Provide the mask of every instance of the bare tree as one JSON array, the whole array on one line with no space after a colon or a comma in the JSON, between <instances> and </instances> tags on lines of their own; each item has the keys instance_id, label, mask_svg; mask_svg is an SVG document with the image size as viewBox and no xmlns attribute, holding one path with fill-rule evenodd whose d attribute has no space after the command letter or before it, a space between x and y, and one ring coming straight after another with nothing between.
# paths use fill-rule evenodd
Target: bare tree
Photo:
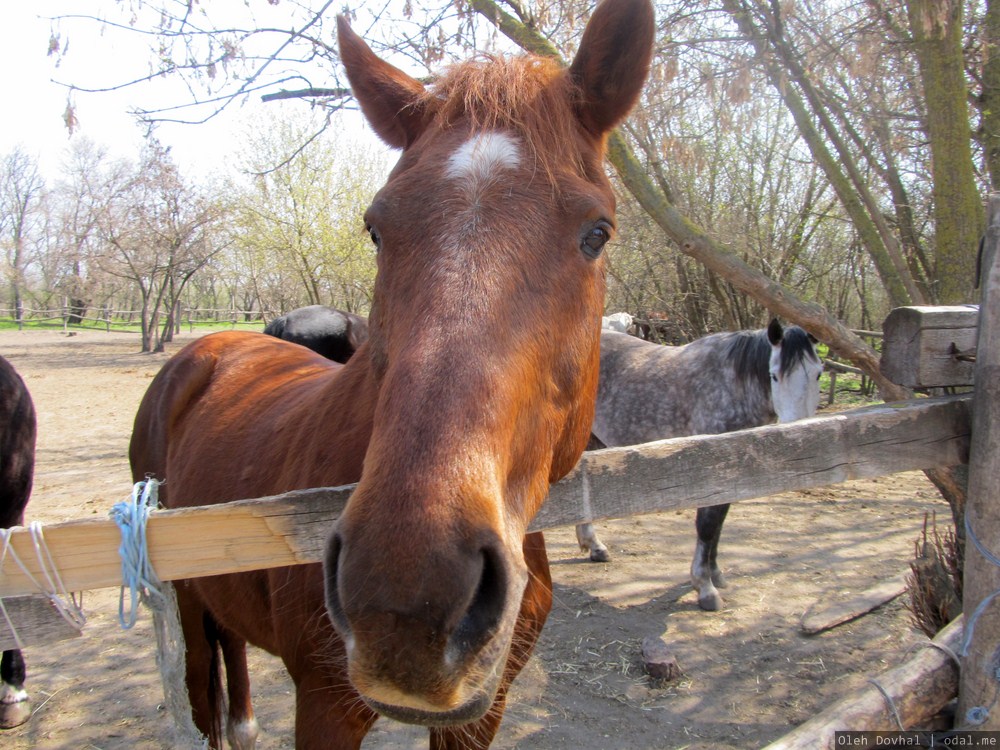
<instances>
[{"instance_id":1,"label":"bare tree","mask_svg":"<svg viewBox=\"0 0 1000 750\"><path fill-rule=\"evenodd\" d=\"M302 141L314 128L309 117L265 118L266 125L249 134L241 167L250 178L232 186L232 248L229 263L238 264L246 283L255 285L260 306L283 311L304 304L331 304L350 311L367 313L375 270L375 258L363 229L362 214L384 178L387 167L381 154L344 136L328 132L303 149ZM299 154L289 162L284 155L299 148Z\"/></svg>"},{"instance_id":2,"label":"bare tree","mask_svg":"<svg viewBox=\"0 0 1000 750\"><path fill-rule=\"evenodd\" d=\"M129 280L139 292L141 306L142 351L162 351L164 342L170 338L178 302L191 277L208 264L225 246L216 243L212 231L220 217L220 208L183 182L167 150L154 139L149 139L140 162L101 219L101 235L107 247L97 260L107 273Z\"/></svg>"},{"instance_id":3,"label":"bare tree","mask_svg":"<svg viewBox=\"0 0 1000 750\"><path fill-rule=\"evenodd\" d=\"M69 323L80 323L102 285L102 278L95 278L96 266L89 261L100 255L102 247L100 227L112 204L119 199L126 187L131 166L123 160L111 158L107 150L86 139L75 139L62 166L62 175L53 189L52 200L54 238L45 262L47 283L50 289L63 295L69 302Z\"/></svg>"},{"instance_id":4,"label":"bare tree","mask_svg":"<svg viewBox=\"0 0 1000 750\"><path fill-rule=\"evenodd\" d=\"M927 241L934 233L929 152L923 127L927 101L921 86L903 1L838 4L768 0L673 1L659 4L663 32L645 102L624 136L613 140L612 154L624 183L662 231L664 240L698 262L659 262L661 296L686 301L691 320L706 318L701 296L712 298L726 324L739 325L760 315L763 307L806 325L879 381L875 354L834 317L802 301L822 286L838 296L834 308L876 317L884 305L870 296L882 289L889 305L934 300L937 273L964 273L963 263L942 263ZM345 106L344 90L337 85L336 54L325 26L331 3L282 5L286 23L250 17L239 23L221 24L206 9L177 0L137 2L137 22L117 27L148 35L158 50L156 73L182 75L200 94L191 101L208 107L206 117L253 93L272 99L306 96L329 107ZM468 5L443 2L436 7L405 4L388 25L394 49L425 68L472 46L517 46L544 55L571 51L591 4L577 0L474 0ZM734 148L739 132L760 133L762 97L780 101L799 141L763 141ZM707 170L691 169L692 180L677 182L671 143L695 151L716 148ZM842 289L864 290L869 297L849 306L834 285L821 280L839 268ZM869 261L882 284L854 284L850 273L868 274ZM671 130L671 120L712 125L701 132ZM172 117L173 107L142 112L150 120ZM784 190L766 181L785 174ZM748 163L741 173L723 160ZM316 85L321 77L335 85L327 89ZM835 255L837 245L845 255L843 263ZM861 247L869 260L852 254ZM379 10L385 21L390 7Z\"/></svg>"},{"instance_id":5,"label":"bare tree","mask_svg":"<svg viewBox=\"0 0 1000 750\"><path fill-rule=\"evenodd\" d=\"M3 250L5 264L4 273L16 319L20 322L23 318L23 301L27 269L30 259L30 243L33 238L33 231L42 217L42 204L45 186L37 160L17 146L0 160L0 246Z\"/></svg>"}]
</instances>

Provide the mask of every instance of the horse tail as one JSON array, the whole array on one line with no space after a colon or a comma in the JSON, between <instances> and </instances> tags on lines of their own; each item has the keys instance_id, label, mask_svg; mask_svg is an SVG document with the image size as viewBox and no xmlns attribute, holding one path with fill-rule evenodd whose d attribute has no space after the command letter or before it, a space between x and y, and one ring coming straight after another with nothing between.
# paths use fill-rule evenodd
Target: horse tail
<instances>
[{"instance_id":1,"label":"horse tail","mask_svg":"<svg viewBox=\"0 0 1000 750\"><path fill-rule=\"evenodd\" d=\"M214 748L222 748L223 728L223 718L227 712L226 690L223 681L223 660L221 636L219 626L209 612L205 610L204 617L204 630L211 654L208 675L207 693L209 710L208 722L210 746Z\"/></svg>"}]
</instances>

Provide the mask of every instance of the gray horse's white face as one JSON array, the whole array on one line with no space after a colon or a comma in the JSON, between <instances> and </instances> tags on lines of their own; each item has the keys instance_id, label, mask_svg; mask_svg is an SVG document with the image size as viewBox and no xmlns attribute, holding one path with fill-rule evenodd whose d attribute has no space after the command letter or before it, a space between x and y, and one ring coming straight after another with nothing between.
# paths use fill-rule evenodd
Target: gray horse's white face
<instances>
[{"instance_id":1,"label":"gray horse's white face","mask_svg":"<svg viewBox=\"0 0 1000 750\"><path fill-rule=\"evenodd\" d=\"M772 403L779 423L789 422L813 416L818 408L820 396L819 378L824 366L818 357L802 357L788 372L781 372L781 342L772 345L770 361L770 382Z\"/></svg>"}]
</instances>

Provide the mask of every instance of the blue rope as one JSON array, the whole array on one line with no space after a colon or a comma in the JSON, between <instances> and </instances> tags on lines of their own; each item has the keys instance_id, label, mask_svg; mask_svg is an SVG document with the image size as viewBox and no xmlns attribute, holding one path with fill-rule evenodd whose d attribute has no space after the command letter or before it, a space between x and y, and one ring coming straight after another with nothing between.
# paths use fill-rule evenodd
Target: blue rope
<instances>
[{"instance_id":1,"label":"blue rope","mask_svg":"<svg viewBox=\"0 0 1000 750\"><path fill-rule=\"evenodd\" d=\"M131 629L136 623L139 603L151 597L161 598L160 583L149 560L146 536L146 526L149 513L157 507L157 494L159 482L151 477L144 481L136 483L133 487L130 499L117 503L109 513L119 527L121 534L119 552L122 562L122 574L123 584L120 592L119 621L122 629ZM125 610L125 589L129 589L130 607L127 618Z\"/></svg>"}]
</instances>

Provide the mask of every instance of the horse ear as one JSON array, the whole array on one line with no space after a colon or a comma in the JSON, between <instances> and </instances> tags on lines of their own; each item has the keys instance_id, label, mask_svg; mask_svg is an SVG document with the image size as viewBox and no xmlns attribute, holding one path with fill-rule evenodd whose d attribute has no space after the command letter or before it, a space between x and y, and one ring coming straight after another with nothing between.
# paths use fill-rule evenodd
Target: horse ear
<instances>
[{"instance_id":1,"label":"horse ear","mask_svg":"<svg viewBox=\"0 0 1000 750\"><path fill-rule=\"evenodd\" d=\"M650 65L656 18L650 0L602 0L595 10L586 28L577 54L569 70L582 95L577 114L583 126L596 137L601 137L624 119L637 100L645 81Z\"/></svg>"},{"instance_id":2,"label":"horse ear","mask_svg":"<svg viewBox=\"0 0 1000 750\"><path fill-rule=\"evenodd\" d=\"M351 29L348 20L342 15L338 15L337 20L340 56L353 92L366 118L378 136L389 145L396 148L406 148L418 137L423 128L423 112L419 103L424 93L424 86L418 81L376 56L364 41Z\"/></svg>"},{"instance_id":3,"label":"horse ear","mask_svg":"<svg viewBox=\"0 0 1000 750\"><path fill-rule=\"evenodd\" d=\"M777 318L773 318L768 325L767 332L768 338L773 347L781 343L783 336L783 329Z\"/></svg>"}]
</instances>

